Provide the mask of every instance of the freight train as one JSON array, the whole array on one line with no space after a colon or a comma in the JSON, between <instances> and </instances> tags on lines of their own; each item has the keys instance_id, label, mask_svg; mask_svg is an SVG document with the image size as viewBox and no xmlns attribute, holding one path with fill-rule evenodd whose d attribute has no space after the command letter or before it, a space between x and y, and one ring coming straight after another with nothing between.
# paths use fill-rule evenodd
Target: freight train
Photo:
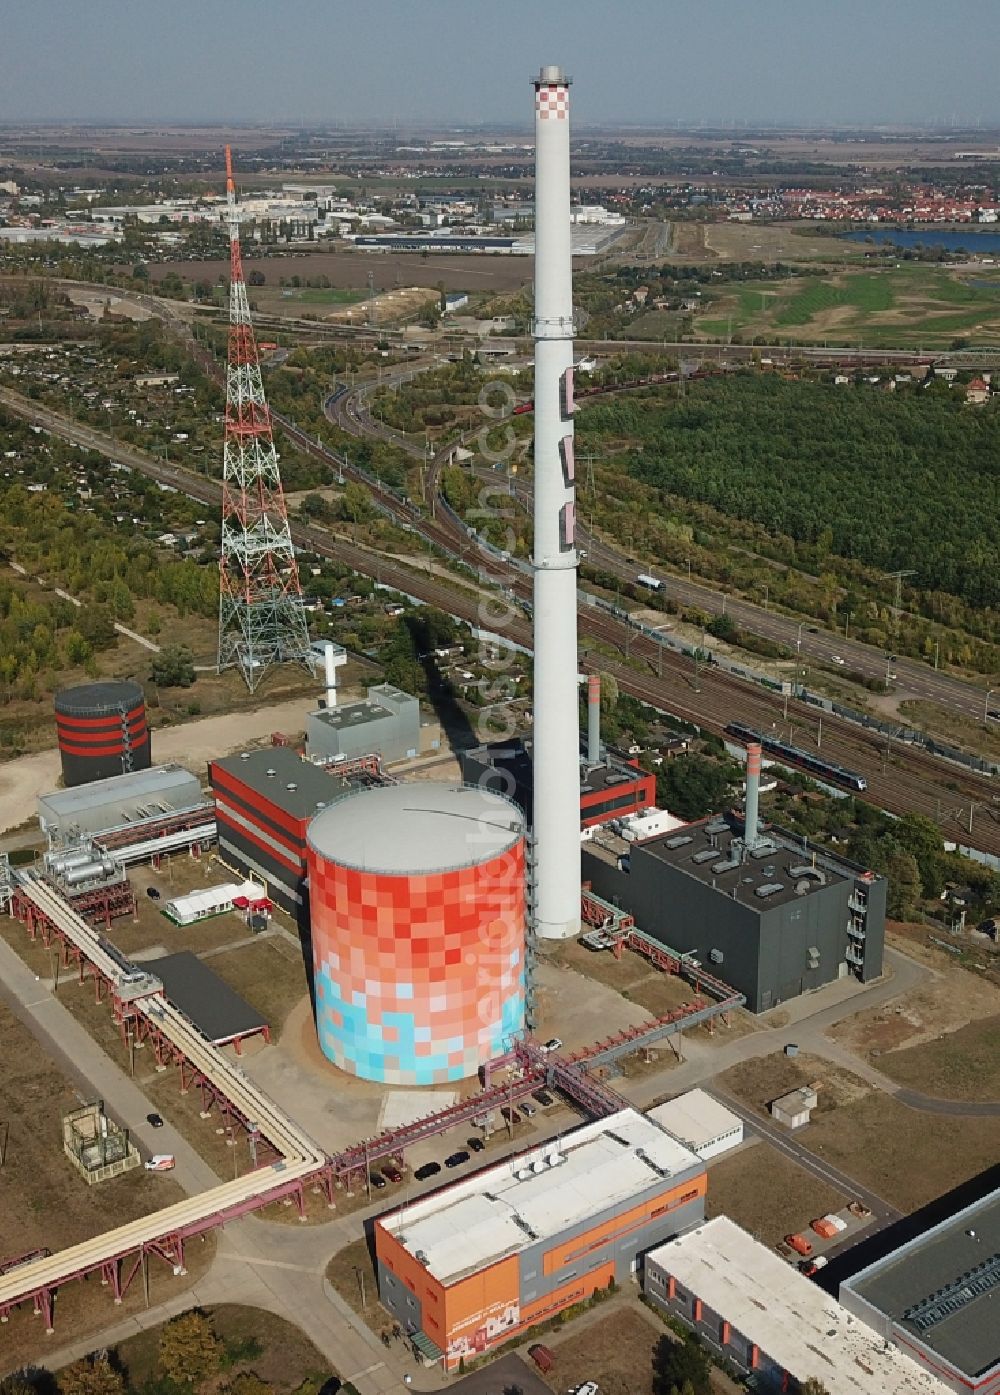
<instances>
[{"instance_id":1,"label":"freight train","mask_svg":"<svg viewBox=\"0 0 1000 1395\"><path fill-rule=\"evenodd\" d=\"M795 746L764 734L748 726L733 722L726 725L726 732L738 738L741 743L758 742L763 750L777 759L800 768L822 780L828 780L847 787L856 793L867 790L867 780L861 775Z\"/></svg>"}]
</instances>

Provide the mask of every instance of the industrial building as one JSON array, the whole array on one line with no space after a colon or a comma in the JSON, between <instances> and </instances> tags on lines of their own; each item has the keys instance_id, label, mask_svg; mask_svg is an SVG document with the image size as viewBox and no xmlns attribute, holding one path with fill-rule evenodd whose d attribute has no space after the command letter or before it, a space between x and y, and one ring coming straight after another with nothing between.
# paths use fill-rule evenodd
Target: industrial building
<instances>
[{"instance_id":1,"label":"industrial building","mask_svg":"<svg viewBox=\"0 0 1000 1395\"><path fill-rule=\"evenodd\" d=\"M579 766L579 827L584 829L646 810L655 804L655 776L639 769L637 763L623 761L609 755L597 763L582 761ZM533 744L531 740L515 739L481 746L460 754L464 781L508 795L529 817L533 806Z\"/></svg>"},{"instance_id":2,"label":"industrial building","mask_svg":"<svg viewBox=\"0 0 1000 1395\"><path fill-rule=\"evenodd\" d=\"M853 975L865 982L882 973L886 895L886 881L774 828L759 832L756 776L749 761L746 818L716 816L694 822L667 835L621 845L621 852L591 842L583 848L583 875L598 895L629 912L643 931L680 951L693 954L746 996L748 1010L758 1013L828 982Z\"/></svg>"},{"instance_id":3,"label":"industrial building","mask_svg":"<svg viewBox=\"0 0 1000 1395\"><path fill-rule=\"evenodd\" d=\"M533 1325L633 1274L644 1251L703 1220L707 1176L701 1159L631 1107L485 1170L375 1220L375 1244L380 1300L428 1359L442 1359L445 1370L525 1333Z\"/></svg>"},{"instance_id":4,"label":"industrial building","mask_svg":"<svg viewBox=\"0 0 1000 1395\"><path fill-rule=\"evenodd\" d=\"M238 909L254 912L268 909L270 905L263 886L247 881L239 884L230 883L204 888L167 901L162 907L163 913L176 924L184 926Z\"/></svg>"},{"instance_id":5,"label":"industrial building","mask_svg":"<svg viewBox=\"0 0 1000 1395\"><path fill-rule=\"evenodd\" d=\"M738 1146L743 1142L744 1128L742 1119L702 1089L693 1089L648 1111L647 1116L705 1161Z\"/></svg>"},{"instance_id":6,"label":"industrial building","mask_svg":"<svg viewBox=\"0 0 1000 1395\"><path fill-rule=\"evenodd\" d=\"M369 687L365 701L336 706L329 705L307 715L307 754L314 759L354 759L373 753L380 755L385 762L393 762L416 756L420 751L420 712L418 699L389 684Z\"/></svg>"},{"instance_id":7,"label":"industrial building","mask_svg":"<svg viewBox=\"0 0 1000 1395\"><path fill-rule=\"evenodd\" d=\"M1000 1390L1000 1326L997 1321L997 1299L1000 1282L1000 1191L994 1191L852 1276L840 1286L839 1298L843 1306L871 1328L878 1339L893 1343L923 1367L933 1371L944 1386L960 1395L993 1395Z\"/></svg>"},{"instance_id":8,"label":"industrial building","mask_svg":"<svg viewBox=\"0 0 1000 1395\"><path fill-rule=\"evenodd\" d=\"M330 774L299 758L291 748L278 746L215 760L209 765L209 780L214 794L220 859L233 870L265 885L269 897L304 926L309 922L306 886L306 828L315 814L342 793L342 787Z\"/></svg>"},{"instance_id":9,"label":"industrial building","mask_svg":"<svg viewBox=\"0 0 1000 1395\"><path fill-rule=\"evenodd\" d=\"M865 1325L809 1278L722 1215L648 1252L643 1265L643 1291L656 1308L689 1324L715 1356L726 1359L752 1378L754 1389L773 1392L798 1390L810 1378L831 1395L946 1395L941 1381Z\"/></svg>"},{"instance_id":10,"label":"industrial building","mask_svg":"<svg viewBox=\"0 0 1000 1395\"><path fill-rule=\"evenodd\" d=\"M308 829L308 868L317 1034L322 1050L339 1068L366 1079L398 1084L424 1085L466 1078L491 1058L508 1051L523 1029L525 1005L525 931L524 820L514 804L486 790L432 783L380 786L347 795L314 818Z\"/></svg>"},{"instance_id":11,"label":"industrial building","mask_svg":"<svg viewBox=\"0 0 1000 1395\"><path fill-rule=\"evenodd\" d=\"M71 788L49 792L37 798L37 812L41 828L52 843L63 843L85 835L95 835L134 826L138 832L146 822L205 806L199 779L178 764L168 764L99 780Z\"/></svg>"},{"instance_id":12,"label":"industrial building","mask_svg":"<svg viewBox=\"0 0 1000 1395\"><path fill-rule=\"evenodd\" d=\"M151 748L142 687L134 681L85 684L62 690L55 695L55 717L64 784L67 788L129 772L148 769L151 763Z\"/></svg>"}]
</instances>

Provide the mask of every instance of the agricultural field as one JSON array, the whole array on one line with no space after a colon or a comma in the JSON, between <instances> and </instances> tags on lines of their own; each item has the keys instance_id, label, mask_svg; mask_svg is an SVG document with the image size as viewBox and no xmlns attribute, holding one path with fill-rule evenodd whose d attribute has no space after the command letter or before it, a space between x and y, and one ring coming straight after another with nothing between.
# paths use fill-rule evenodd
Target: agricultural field
<instances>
[{"instance_id":1,"label":"agricultural field","mask_svg":"<svg viewBox=\"0 0 1000 1395\"><path fill-rule=\"evenodd\" d=\"M694 225L701 233L701 245L709 260L745 262L773 261L790 262L826 262L840 265L863 260L863 248L840 239L832 234L815 235L812 231L817 225L810 223L777 222L748 224L735 222ZM675 233L693 225L674 224ZM681 250L687 249L681 240ZM810 236L802 235L808 229Z\"/></svg>"},{"instance_id":2,"label":"agricultural field","mask_svg":"<svg viewBox=\"0 0 1000 1395\"><path fill-rule=\"evenodd\" d=\"M790 278L787 282L752 282L728 289L711 300L694 322L695 335L707 338L738 336L743 342L757 337L766 342L791 340L875 348L951 348L956 339L967 339L978 345L1000 345L1000 273L984 268L974 271L945 269L932 266L899 264L893 269L865 271L831 271L823 276Z\"/></svg>"}]
</instances>

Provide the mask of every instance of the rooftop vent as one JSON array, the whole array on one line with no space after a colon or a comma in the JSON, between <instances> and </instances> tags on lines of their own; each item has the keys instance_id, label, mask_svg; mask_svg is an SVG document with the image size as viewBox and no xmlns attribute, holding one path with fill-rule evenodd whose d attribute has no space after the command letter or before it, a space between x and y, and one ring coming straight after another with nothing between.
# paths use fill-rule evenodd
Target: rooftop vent
<instances>
[{"instance_id":1,"label":"rooftop vent","mask_svg":"<svg viewBox=\"0 0 1000 1395\"><path fill-rule=\"evenodd\" d=\"M775 844L767 840L762 840L755 846L749 850L750 856L755 860L774 855L778 850Z\"/></svg>"},{"instance_id":2,"label":"rooftop vent","mask_svg":"<svg viewBox=\"0 0 1000 1395\"><path fill-rule=\"evenodd\" d=\"M240 756L241 760L245 761L249 760L250 757L248 752L242 752Z\"/></svg>"},{"instance_id":3,"label":"rooftop vent","mask_svg":"<svg viewBox=\"0 0 1000 1395\"><path fill-rule=\"evenodd\" d=\"M761 899L766 899L775 895L784 890L783 884L779 883L766 883L757 887L754 894Z\"/></svg>"},{"instance_id":4,"label":"rooftop vent","mask_svg":"<svg viewBox=\"0 0 1000 1395\"><path fill-rule=\"evenodd\" d=\"M271 778L275 777L276 773L275 768L268 768L266 771L267 778Z\"/></svg>"},{"instance_id":5,"label":"rooftop vent","mask_svg":"<svg viewBox=\"0 0 1000 1395\"><path fill-rule=\"evenodd\" d=\"M717 849L713 847L702 850L693 855L691 861L699 865L709 861L717 856Z\"/></svg>"},{"instance_id":6,"label":"rooftop vent","mask_svg":"<svg viewBox=\"0 0 1000 1395\"><path fill-rule=\"evenodd\" d=\"M294 782L290 782L286 785L286 789L291 792L297 790L297 784Z\"/></svg>"},{"instance_id":7,"label":"rooftop vent","mask_svg":"<svg viewBox=\"0 0 1000 1395\"><path fill-rule=\"evenodd\" d=\"M727 859L721 860L713 864L712 869L713 874L717 875L738 869L740 865L740 861L738 857L731 856Z\"/></svg>"},{"instance_id":8,"label":"rooftop vent","mask_svg":"<svg viewBox=\"0 0 1000 1395\"><path fill-rule=\"evenodd\" d=\"M665 840L664 846L671 850L677 849L693 842L693 837L690 835L679 835Z\"/></svg>"}]
</instances>

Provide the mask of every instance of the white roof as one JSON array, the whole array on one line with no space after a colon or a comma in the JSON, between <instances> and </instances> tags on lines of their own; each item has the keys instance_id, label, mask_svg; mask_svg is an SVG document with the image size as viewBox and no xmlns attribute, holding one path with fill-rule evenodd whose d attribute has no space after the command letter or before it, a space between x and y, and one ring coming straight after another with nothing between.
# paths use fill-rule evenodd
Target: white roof
<instances>
[{"instance_id":1,"label":"white roof","mask_svg":"<svg viewBox=\"0 0 1000 1395\"><path fill-rule=\"evenodd\" d=\"M742 1125L739 1117L702 1089L693 1089L648 1111L647 1115L673 1136L695 1150L705 1146L739 1129Z\"/></svg>"},{"instance_id":2,"label":"white roof","mask_svg":"<svg viewBox=\"0 0 1000 1395\"><path fill-rule=\"evenodd\" d=\"M633 1109L626 1109L477 1174L383 1218L381 1224L443 1284L553 1236L682 1173L702 1169L703 1163L693 1152ZM555 1155L562 1159L555 1167L545 1160Z\"/></svg>"},{"instance_id":3,"label":"white roof","mask_svg":"<svg viewBox=\"0 0 1000 1395\"><path fill-rule=\"evenodd\" d=\"M674 1277L800 1383L813 1376L832 1395L946 1395L947 1387L851 1314L821 1288L730 1220L722 1215L648 1253L646 1260Z\"/></svg>"},{"instance_id":4,"label":"white roof","mask_svg":"<svg viewBox=\"0 0 1000 1395\"><path fill-rule=\"evenodd\" d=\"M238 897L245 897L251 901L257 901L265 898L267 894L264 886L248 881L240 883L229 883L194 891L169 901L165 908L180 918L185 918L194 915L203 915L230 905Z\"/></svg>"}]
</instances>

